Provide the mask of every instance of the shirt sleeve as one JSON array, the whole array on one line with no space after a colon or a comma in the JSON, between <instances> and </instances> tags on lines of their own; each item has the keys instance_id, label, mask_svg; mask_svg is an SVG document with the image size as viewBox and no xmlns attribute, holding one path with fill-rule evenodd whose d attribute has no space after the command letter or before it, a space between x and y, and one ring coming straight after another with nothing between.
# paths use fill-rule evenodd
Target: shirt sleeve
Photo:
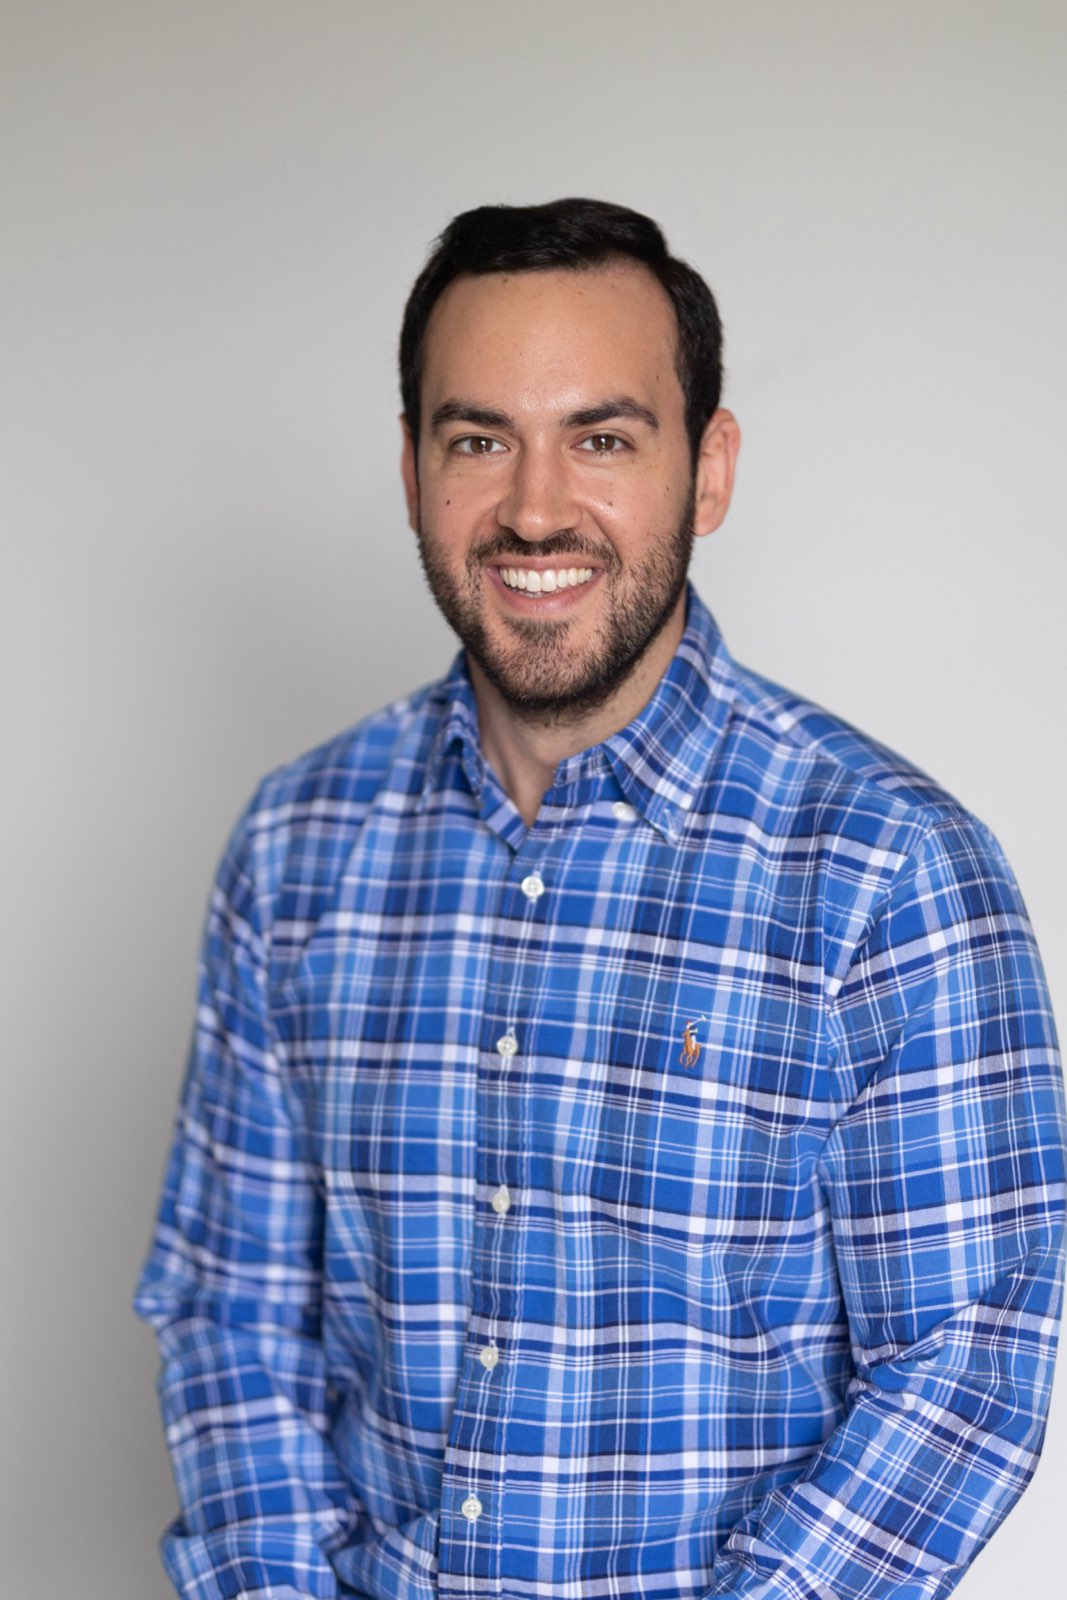
<instances>
[{"instance_id":1,"label":"shirt sleeve","mask_svg":"<svg viewBox=\"0 0 1067 1600\"><path fill-rule=\"evenodd\" d=\"M912 857L872 920L830 1007L835 1072L847 1087L819 1166L830 1212L855 1370L844 1418L795 1481L767 1497L721 1546L708 1595L731 1600L944 1600L1023 1490L1035 1468L1044 1435L1062 1290L1064 1221L1064 1108L1050 1004L1025 909L1002 852L981 825L967 819L936 825Z\"/></svg>"},{"instance_id":2,"label":"shirt sleeve","mask_svg":"<svg viewBox=\"0 0 1067 1600\"><path fill-rule=\"evenodd\" d=\"M138 1286L134 1308L155 1328L161 1357L159 1391L181 1512L162 1540L163 1562L179 1594L199 1600L229 1600L268 1593L283 1600L339 1595L328 1549L351 1532L357 1515L328 1439L325 1365L320 1333L322 1203L315 1170L289 1104L272 1043L265 1004L264 945L254 886L247 867L246 828L239 827L224 859L209 907L200 963L196 1026L151 1251Z\"/></svg>"}]
</instances>

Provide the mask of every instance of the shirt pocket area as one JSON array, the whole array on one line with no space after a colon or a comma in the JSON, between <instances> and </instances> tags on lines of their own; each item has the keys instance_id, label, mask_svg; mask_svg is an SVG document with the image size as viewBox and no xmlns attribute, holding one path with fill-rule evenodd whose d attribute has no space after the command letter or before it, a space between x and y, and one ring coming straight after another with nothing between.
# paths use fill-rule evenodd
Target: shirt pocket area
<instances>
[{"instance_id":1,"label":"shirt pocket area","mask_svg":"<svg viewBox=\"0 0 1067 1600\"><path fill-rule=\"evenodd\" d=\"M676 993L668 1005L622 1004L608 1024L574 1043L586 1045L578 1059L538 1055L529 1076L522 1143L528 1155L528 1180L577 1269L594 1270L602 1286L646 1283L687 1299L697 1289L702 1306L735 1306L739 1298L759 1303L757 1321L794 1313L825 1253L829 1221L815 1169L828 1124L818 1091L816 1024L763 1005L729 1031L716 1025L716 996L696 987ZM697 1019L694 1039L686 1040L686 1024Z\"/></svg>"}]
</instances>

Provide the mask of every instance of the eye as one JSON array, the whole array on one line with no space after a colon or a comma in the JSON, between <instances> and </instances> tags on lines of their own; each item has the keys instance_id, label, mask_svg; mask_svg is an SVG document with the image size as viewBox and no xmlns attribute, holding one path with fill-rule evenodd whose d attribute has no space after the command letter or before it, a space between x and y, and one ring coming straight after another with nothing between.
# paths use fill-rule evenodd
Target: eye
<instances>
[{"instance_id":1,"label":"eye","mask_svg":"<svg viewBox=\"0 0 1067 1600\"><path fill-rule=\"evenodd\" d=\"M629 448L625 440L612 433L601 432L592 435L581 441L578 448L591 453L604 455L620 453Z\"/></svg>"},{"instance_id":2,"label":"eye","mask_svg":"<svg viewBox=\"0 0 1067 1600\"><path fill-rule=\"evenodd\" d=\"M486 456L502 451L505 447L499 441L487 436L469 435L454 439L449 448L455 453L476 456Z\"/></svg>"}]
</instances>

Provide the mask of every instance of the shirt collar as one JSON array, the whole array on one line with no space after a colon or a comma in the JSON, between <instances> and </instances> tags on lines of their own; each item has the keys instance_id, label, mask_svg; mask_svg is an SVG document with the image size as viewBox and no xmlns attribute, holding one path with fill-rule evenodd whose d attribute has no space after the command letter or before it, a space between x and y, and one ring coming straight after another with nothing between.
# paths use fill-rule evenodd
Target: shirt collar
<instances>
[{"instance_id":1,"label":"shirt collar","mask_svg":"<svg viewBox=\"0 0 1067 1600\"><path fill-rule=\"evenodd\" d=\"M441 721L427 755L424 784L420 804L424 804L432 791L440 785L442 764L455 748L458 752L461 764L472 792L480 796L484 785L485 763L480 745L478 712L465 654L462 649L455 658L449 672L440 684Z\"/></svg>"},{"instance_id":2,"label":"shirt collar","mask_svg":"<svg viewBox=\"0 0 1067 1600\"><path fill-rule=\"evenodd\" d=\"M687 592L687 626L674 656L648 703L628 725L605 741L602 747L626 798L646 820L669 838L677 837L706 777L711 757L725 728L735 689L734 667L714 619L690 583Z\"/></svg>"},{"instance_id":3,"label":"shirt collar","mask_svg":"<svg viewBox=\"0 0 1067 1600\"><path fill-rule=\"evenodd\" d=\"M558 766L554 788L562 788L607 762L626 800L656 829L672 840L680 834L686 814L693 804L728 716L735 683L733 664L714 619L690 583L688 587L686 627L673 659L647 704L629 724L600 744L566 759ZM480 796L485 782L485 762L480 746L477 707L464 653L460 651L441 687L442 719L428 755L422 802L439 782L445 757L456 748L472 792Z\"/></svg>"}]
</instances>

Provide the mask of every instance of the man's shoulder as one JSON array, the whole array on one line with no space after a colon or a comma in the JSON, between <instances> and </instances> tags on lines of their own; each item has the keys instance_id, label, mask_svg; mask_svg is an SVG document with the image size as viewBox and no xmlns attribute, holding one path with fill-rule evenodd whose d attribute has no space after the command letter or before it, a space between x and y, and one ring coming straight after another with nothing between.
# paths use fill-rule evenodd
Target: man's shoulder
<instances>
[{"instance_id":1,"label":"man's shoulder","mask_svg":"<svg viewBox=\"0 0 1067 1600\"><path fill-rule=\"evenodd\" d=\"M734 664L736 683L735 716L742 739L754 741L776 759L773 764L781 782L805 805L820 798L827 805L862 808L921 832L944 825L975 823L974 815L932 775L894 749L823 706L757 672Z\"/></svg>"},{"instance_id":2,"label":"man's shoulder","mask_svg":"<svg viewBox=\"0 0 1067 1600\"><path fill-rule=\"evenodd\" d=\"M811 698L736 660L711 615L695 593L690 601L691 661L711 692L701 723L691 737L698 754L691 770L708 758L706 802L715 811L721 803L721 783L731 790L731 801L779 837L799 834L828 841L835 833L872 839L894 833L901 848L908 849L908 840L943 826L969 826L978 821L950 791L914 761Z\"/></svg>"},{"instance_id":3,"label":"man's shoulder","mask_svg":"<svg viewBox=\"0 0 1067 1600\"><path fill-rule=\"evenodd\" d=\"M799 878L819 885L829 963L839 979L859 941L890 897L930 893L942 903L987 908L995 903L1021 910L1014 878L1000 844L987 825L922 768L837 714L757 673L738 667L733 692L731 749L725 758L737 778L731 778L731 809L746 814L746 846L758 850L763 839L774 871L791 895Z\"/></svg>"},{"instance_id":4,"label":"man's shoulder","mask_svg":"<svg viewBox=\"0 0 1067 1600\"><path fill-rule=\"evenodd\" d=\"M269 772L259 784L253 804L260 814L318 803L359 803L377 792L404 752L415 765L432 740L438 724L443 701L443 679L398 698L330 738Z\"/></svg>"},{"instance_id":5,"label":"man's shoulder","mask_svg":"<svg viewBox=\"0 0 1067 1600\"><path fill-rule=\"evenodd\" d=\"M383 792L413 793L422 786L427 756L440 725L447 696L446 682L442 679L397 699L334 736L269 772L259 783L239 819L230 848L247 861L264 889L276 885L295 849L302 858L302 871L329 871L346 853L355 834Z\"/></svg>"}]
</instances>

